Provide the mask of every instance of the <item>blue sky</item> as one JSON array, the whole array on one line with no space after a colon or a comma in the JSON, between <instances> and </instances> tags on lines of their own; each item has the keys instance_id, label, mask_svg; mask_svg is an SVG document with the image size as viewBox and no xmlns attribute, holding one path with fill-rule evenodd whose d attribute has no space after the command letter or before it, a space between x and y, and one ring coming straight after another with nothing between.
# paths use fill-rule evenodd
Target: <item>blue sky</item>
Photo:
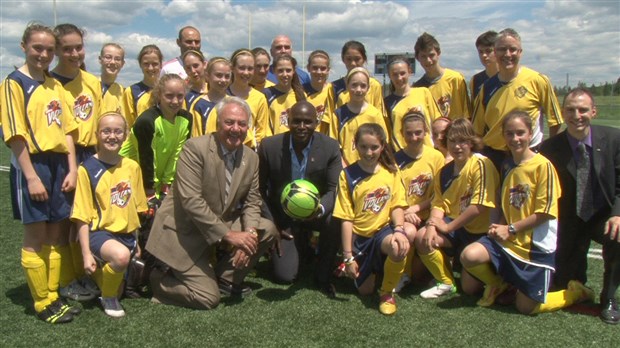
<instances>
[{"instance_id":1,"label":"blue sky","mask_svg":"<svg viewBox=\"0 0 620 348\"><path fill-rule=\"evenodd\" d=\"M521 34L524 48L522 63L549 76L555 85L565 85L567 73L573 86L582 81L588 84L615 81L620 75L620 4L617 0L585 1L328 1L306 2L306 22L305 55L302 51L302 2L282 1L87 1L58 1L56 5L58 23L70 22L86 29L87 69L96 75L99 71L97 57L102 43L111 41L120 43L126 50L126 64L119 79L125 86L142 79L135 58L142 45L154 43L161 48L167 60L179 54L175 40L179 27L190 24L199 28L202 34L203 50L207 57L219 55L227 56L237 48L248 46L248 16L252 16L252 46L268 47L273 36L284 32L292 38L296 58L303 59L313 49L323 49L330 53L332 60L331 80L336 79L346 71L339 57L342 44L352 38L366 44L369 57L368 68L374 70L373 58L376 53L412 52L415 39L425 31L434 35L442 45L442 65L458 70L468 78L481 69L474 45L476 36L489 29L499 30L511 26ZM29 21L37 20L49 25L54 25L53 1L19 1L3 0L0 4L0 75L5 76L15 67L24 63L19 43L23 30ZM422 75L418 68L416 78Z\"/></svg>"}]
</instances>

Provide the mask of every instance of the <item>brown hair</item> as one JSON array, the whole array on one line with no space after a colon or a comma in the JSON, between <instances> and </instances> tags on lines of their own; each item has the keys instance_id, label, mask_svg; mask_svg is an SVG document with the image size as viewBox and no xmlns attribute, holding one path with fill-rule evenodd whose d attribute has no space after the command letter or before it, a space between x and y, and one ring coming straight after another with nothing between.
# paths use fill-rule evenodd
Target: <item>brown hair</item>
<instances>
[{"instance_id":1,"label":"brown hair","mask_svg":"<svg viewBox=\"0 0 620 348\"><path fill-rule=\"evenodd\" d=\"M413 122L422 122L425 132L428 133L429 131L429 126L426 121L426 119L423 113L417 110L409 110L402 119L402 132L404 132L405 126L406 123Z\"/></svg>"},{"instance_id":2,"label":"brown hair","mask_svg":"<svg viewBox=\"0 0 620 348\"><path fill-rule=\"evenodd\" d=\"M160 77L157 82L155 86L153 87L151 95L149 101L149 106L153 106L158 104L163 90L168 82L171 81L176 80L180 81L185 86L185 82L179 75L172 73L169 74L166 74Z\"/></svg>"},{"instance_id":3,"label":"brown hair","mask_svg":"<svg viewBox=\"0 0 620 348\"><path fill-rule=\"evenodd\" d=\"M293 76L291 82L291 87L293 90L295 95L296 101L306 100L305 92L301 83L298 75L296 71L297 64L296 59L291 56L292 55L284 54L275 58L273 64L275 70L277 66L280 61L288 61L292 63L293 69Z\"/></svg>"},{"instance_id":4,"label":"brown hair","mask_svg":"<svg viewBox=\"0 0 620 348\"><path fill-rule=\"evenodd\" d=\"M85 33L85 31L79 28L73 24L67 23L63 23L65 24L60 24L56 26L53 30L54 35L56 40L56 47L59 48L61 38L67 35L75 33L79 35L83 45L83 40ZM85 64L86 63L82 62L79 69L86 70Z\"/></svg>"},{"instance_id":5,"label":"brown hair","mask_svg":"<svg viewBox=\"0 0 620 348\"><path fill-rule=\"evenodd\" d=\"M434 48L437 54L441 54L441 50L440 45L436 38L430 34L425 32L420 36L418 37L414 46L415 57L417 58L420 53L425 50L429 48Z\"/></svg>"},{"instance_id":6,"label":"brown hair","mask_svg":"<svg viewBox=\"0 0 620 348\"><path fill-rule=\"evenodd\" d=\"M376 137L379 141L383 147L383 149L379 157L379 163L385 167L389 172L394 173L397 171L397 166L395 160L394 155L391 148L387 142L387 138L386 134L384 130L379 124L373 123L366 123L361 125L358 129L355 134L354 141L357 147L360 140L363 135L371 135Z\"/></svg>"},{"instance_id":7,"label":"brown hair","mask_svg":"<svg viewBox=\"0 0 620 348\"><path fill-rule=\"evenodd\" d=\"M152 44L148 44L150 45L143 46L139 53L137 59L140 66L141 62L141 61L143 57L147 54L154 53L158 56L159 61L161 64L163 60L163 56L160 49L156 45Z\"/></svg>"},{"instance_id":8,"label":"brown hair","mask_svg":"<svg viewBox=\"0 0 620 348\"><path fill-rule=\"evenodd\" d=\"M472 147L472 152L480 152L483 147L483 143L481 138L476 134L470 121L464 118L460 118L451 122L446 129L446 138L449 141L464 141L469 142Z\"/></svg>"},{"instance_id":9,"label":"brown hair","mask_svg":"<svg viewBox=\"0 0 620 348\"><path fill-rule=\"evenodd\" d=\"M519 119L525 124L531 135L533 132L533 124L532 119L527 112L520 110L513 110L504 116L504 117L502 121L502 132L504 131L508 123L514 119Z\"/></svg>"}]
</instances>

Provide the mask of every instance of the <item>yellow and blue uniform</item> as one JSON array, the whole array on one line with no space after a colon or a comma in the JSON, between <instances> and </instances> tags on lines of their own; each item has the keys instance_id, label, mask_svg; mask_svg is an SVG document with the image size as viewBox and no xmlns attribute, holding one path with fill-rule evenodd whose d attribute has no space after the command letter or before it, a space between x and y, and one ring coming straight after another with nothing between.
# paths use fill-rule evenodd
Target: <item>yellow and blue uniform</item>
<instances>
[{"instance_id":1,"label":"yellow and blue uniform","mask_svg":"<svg viewBox=\"0 0 620 348\"><path fill-rule=\"evenodd\" d=\"M129 127L132 127L139 116L150 107L149 104L152 88L142 82L138 82L126 88L123 94L123 111Z\"/></svg>"},{"instance_id":2,"label":"yellow and blue uniform","mask_svg":"<svg viewBox=\"0 0 620 348\"><path fill-rule=\"evenodd\" d=\"M123 86L116 82L110 85L101 82L102 97L102 101L101 114L109 112L116 112L122 115L126 115L125 114L123 103L123 94L124 90Z\"/></svg>"},{"instance_id":3,"label":"yellow and blue uniform","mask_svg":"<svg viewBox=\"0 0 620 348\"><path fill-rule=\"evenodd\" d=\"M316 109L319 128L320 132L327 135L329 132L329 124L331 120L331 116L334 110L334 99L331 95L332 87L331 83L328 83L323 86L322 90L318 91L312 87L311 83L307 83L302 86L307 96L307 101L311 103Z\"/></svg>"},{"instance_id":4,"label":"yellow and blue uniform","mask_svg":"<svg viewBox=\"0 0 620 348\"><path fill-rule=\"evenodd\" d=\"M261 92L265 89L276 85L274 83L266 78L265 81L261 84L255 84L251 85L253 88L259 92Z\"/></svg>"},{"instance_id":5,"label":"yellow and blue uniform","mask_svg":"<svg viewBox=\"0 0 620 348\"><path fill-rule=\"evenodd\" d=\"M204 95L197 98L191 106L189 111L192 116L192 122L191 137L195 137L210 133L216 130L217 122L217 113L215 109L216 103L209 101Z\"/></svg>"},{"instance_id":6,"label":"yellow and blue uniform","mask_svg":"<svg viewBox=\"0 0 620 348\"><path fill-rule=\"evenodd\" d=\"M287 93L279 91L275 86L272 86L263 90L269 109L269 126L265 136L269 136L283 133L289 130L288 125L288 114L291 108L297 101L292 87Z\"/></svg>"},{"instance_id":7,"label":"yellow and blue uniform","mask_svg":"<svg viewBox=\"0 0 620 348\"><path fill-rule=\"evenodd\" d=\"M385 116L385 109L381 82L380 84L375 78L370 77L369 82L369 89L366 95L365 100L372 105ZM333 98L334 108L339 108L349 102L350 98L349 93L346 88L345 76L332 82L331 94Z\"/></svg>"},{"instance_id":8,"label":"yellow and blue uniform","mask_svg":"<svg viewBox=\"0 0 620 348\"><path fill-rule=\"evenodd\" d=\"M487 75L486 70L484 70L477 73L473 76L471 78L469 84L469 90L471 94L471 100L473 106L474 104L477 96L483 85L485 81L491 78Z\"/></svg>"},{"instance_id":9,"label":"yellow and blue uniform","mask_svg":"<svg viewBox=\"0 0 620 348\"><path fill-rule=\"evenodd\" d=\"M467 85L464 76L460 73L451 69L446 68L440 77L432 81L425 75L415 82L413 87L428 87L443 116L453 120L457 118L469 118L471 113L470 106L470 102L467 90Z\"/></svg>"},{"instance_id":10,"label":"yellow and blue uniform","mask_svg":"<svg viewBox=\"0 0 620 348\"><path fill-rule=\"evenodd\" d=\"M172 122L165 119L158 107L153 106L141 115L132 128L129 141L124 143L120 154L137 152L143 178L144 189L154 189L157 194L161 193L165 186L169 186L173 182L176 171L176 163L181 150L185 142L189 138L192 127L192 117L186 110L180 110ZM131 146L134 149L126 149Z\"/></svg>"},{"instance_id":11,"label":"yellow and blue uniform","mask_svg":"<svg viewBox=\"0 0 620 348\"><path fill-rule=\"evenodd\" d=\"M398 96L392 93L384 99L385 104L392 129L391 137L392 139L392 145L395 151L400 150L407 146L402 133L402 120L405 115L413 109L422 113L425 117L426 124L429 130L434 120L442 116L441 112L431 94L429 89L424 87L416 87L410 89L409 93L405 96ZM425 139L425 144L431 146L433 145L430 132L427 132Z\"/></svg>"},{"instance_id":12,"label":"yellow and blue uniform","mask_svg":"<svg viewBox=\"0 0 620 348\"><path fill-rule=\"evenodd\" d=\"M507 150L502 133L502 121L505 115L514 110L520 110L528 113L532 119L533 128L533 134L530 146L534 147L542 143L543 135L540 119L544 114L547 118L548 127L561 125L563 121L558 101L550 81L546 76L526 67L521 67L516 78L506 83L500 81L498 75L493 76L485 82L476 101L472 122L475 132L482 136L484 144L496 150Z\"/></svg>"},{"instance_id":13,"label":"yellow and blue uniform","mask_svg":"<svg viewBox=\"0 0 620 348\"><path fill-rule=\"evenodd\" d=\"M419 158L412 158L402 150L398 151L395 155L396 162L399 167L404 184L408 206L419 204L432 198L433 196L433 184L441 168L444 166L445 160L442 153L432 147L424 145ZM424 220L428 219L430 213L429 209L418 213L419 217Z\"/></svg>"},{"instance_id":14,"label":"yellow and blue uniform","mask_svg":"<svg viewBox=\"0 0 620 348\"><path fill-rule=\"evenodd\" d=\"M270 117L268 104L264 94L252 88L251 87L249 94L245 100L250 107L252 113L251 117L252 123L252 127L249 129L244 143L251 148L256 149L258 145L265 138L269 124L269 117ZM228 95L234 96L234 95L229 87L226 91Z\"/></svg>"},{"instance_id":15,"label":"yellow and blue uniform","mask_svg":"<svg viewBox=\"0 0 620 348\"><path fill-rule=\"evenodd\" d=\"M368 104L366 109L358 114L353 113L346 104L334 111L330 125L329 136L338 141L341 147L343 159L348 165L359 160L359 155L355 146L355 134L360 125L367 123L378 123L384 130L386 135L389 133L382 113L373 106Z\"/></svg>"}]
</instances>

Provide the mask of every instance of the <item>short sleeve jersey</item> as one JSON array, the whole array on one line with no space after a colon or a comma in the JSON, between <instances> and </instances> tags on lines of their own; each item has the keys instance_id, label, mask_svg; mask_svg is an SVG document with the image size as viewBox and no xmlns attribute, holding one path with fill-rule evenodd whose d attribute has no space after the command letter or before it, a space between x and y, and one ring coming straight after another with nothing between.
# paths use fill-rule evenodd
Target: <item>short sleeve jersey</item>
<instances>
[{"instance_id":1,"label":"short sleeve jersey","mask_svg":"<svg viewBox=\"0 0 620 348\"><path fill-rule=\"evenodd\" d=\"M322 90L318 91L312 87L311 82L303 85L307 97L307 101L311 103L316 108L318 124L320 128L319 129L322 133L327 134L329 129L329 123L331 120L331 116L334 110L334 102L330 92L332 89L331 83L328 83L323 86Z\"/></svg>"},{"instance_id":2,"label":"short sleeve jersey","mask_svg":"<svg viewBox=\"0 0 620 348\"><path fill-rule=\"evenodd\" d=\"M385 116L385 108L383 96L382 85L376 79L371 77L369 83L369 89L365 99L368 103L372 105ZM339 108L349 102L350 98L349 93L346 88L345 76L332 82L332 91L331 93L334 99L335 108Z\"/></svg>"},{"instance_id":3,"label":"short sleeve jersey","mask_svg":"<svg viewBox=\"0 0 620 348\"><path fill-rule=\"evenodd\" d=\"M269 109L269 126L267 130L266 136L269 136L283 133L289 130L288 123L288 114L291 108L297 101L293 89L291 89L287 92L281 92L274 86L262 90L264 95L265 95Z\"/></svg>"},{"instance_id":4,"label":"short sleeve jersey","mask_svg":"<svg viewBox=\"0 0 620 348\"><path fill-rule=\"evenodd\" d=\"M451 69L446 68L443 74L436 81L430 81L425 75L414 83L414 87L427 87L433 96L443 116L452 120L464 117L468 119L471 113L470 108L470 102L467 90L467 85L464 76L460 73Z\"/></svg>"},{"instance_id":5,"label":"short sleeve jersey","mask_svg":"<svg viewBox=\"0 0 620 348\"><path fill-rule=\"evenodd\" d=\"M139 115L140 115L149 108L149 102L152 90L153 89L142 82L138 82L126 88L123 94L123 109L125 113L124 115L128 123L128 127L132 127Z\"/></svg>"},{"instance_id":6,"label":"short sleeve jersey","mask_svg":"<svg viewBox=\"0 0 620 348\"><path fill-rule=\"evenodd\" d=\"M108 86L101 82L102 92L102 104L101 113L112 112L117 112L121 114L121 115L125 115L125 112L123 104L123 94L124 90L123 86L116 82Z\"/></svg>"}]
</instances>

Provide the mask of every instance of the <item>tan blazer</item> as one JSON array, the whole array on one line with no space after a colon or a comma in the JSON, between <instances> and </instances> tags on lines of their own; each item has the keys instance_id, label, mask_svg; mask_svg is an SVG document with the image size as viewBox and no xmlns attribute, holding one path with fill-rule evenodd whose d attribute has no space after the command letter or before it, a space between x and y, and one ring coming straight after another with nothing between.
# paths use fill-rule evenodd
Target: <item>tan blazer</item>
<instances>
[{"instance_id":1,"label":"tan blazer","mask_svg":"<svg viewBox=\"0 0 620 348\"><path fill-rule=\"evenodd\" d=\"M150 253L176 270L183 272L189 269L205 252L208 246L217 243L230 230L243 230L252 226L260 230L268 227L261 225L261 198L259 190L258 157L250 148L243 146L237 152L230 191L232 198L225 202L225 163L220 146L214 133L190 139L186 142L178 160L176 176L170 192L157 212L146 248Z\"/></svg>"}]
</instances>

